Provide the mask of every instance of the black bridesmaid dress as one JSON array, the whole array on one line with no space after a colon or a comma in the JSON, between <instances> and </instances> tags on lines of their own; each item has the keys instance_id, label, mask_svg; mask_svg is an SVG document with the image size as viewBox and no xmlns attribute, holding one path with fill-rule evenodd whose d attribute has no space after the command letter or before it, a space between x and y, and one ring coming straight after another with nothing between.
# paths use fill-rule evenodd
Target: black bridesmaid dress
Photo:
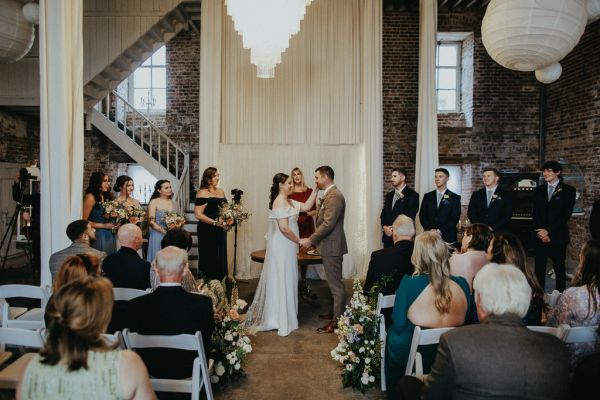
<instances>
[{"instance_id":1,"label":"black bridesmaid dress","mask_svg":"<svg viewBox=\"0 0 600 400\"><path fill-rule=\"evenodd\" d=\"M206 278L210 280L214 279L221 280L226 276L228 271L227 264L227 232L220 227L198 221L197 225L198 239L198 256L199 254L198 266L199 272ZM200 206L206 205L204 214L211 219L218 220L219 216L219 208L223 203L227 203L227 198L208 197L210 198L196 198L195 205Z\"/></svg>"}]
</instances>

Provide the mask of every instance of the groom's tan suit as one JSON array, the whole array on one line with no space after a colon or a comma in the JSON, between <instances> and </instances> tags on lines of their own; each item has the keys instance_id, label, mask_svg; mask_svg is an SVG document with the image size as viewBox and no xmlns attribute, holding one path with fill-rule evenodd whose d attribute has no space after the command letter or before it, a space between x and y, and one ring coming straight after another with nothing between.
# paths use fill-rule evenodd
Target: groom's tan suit
<instances>
[{"instance_id":1,"label":"groom's tan suit","mask_svg":"<svg viewBox=\"0 0 600 400\"><path fill-rule=\"evenodd\" d=\"M342 267L343 255L348 252L344 228L345 200L343 194L334 186L327 191L318 207L318 212L316 222L316 230L309 238L310 242L316 245L322 258L325 271L329 287L333 297L333 314L334 320L343 313L345 306L345 291L342 279Z\"/></svg>"}]
</instances>

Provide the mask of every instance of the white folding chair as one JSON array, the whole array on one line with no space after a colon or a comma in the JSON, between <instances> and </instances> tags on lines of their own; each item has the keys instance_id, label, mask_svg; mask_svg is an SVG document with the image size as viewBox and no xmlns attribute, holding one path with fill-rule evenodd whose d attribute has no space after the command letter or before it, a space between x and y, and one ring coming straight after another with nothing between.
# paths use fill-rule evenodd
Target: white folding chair
<instances>
[{"instance_id":1,"label":"white folding chair","mask_svg":"<svg viewBox=\"0 0 600 400\"><path fill-rule=\"evenodd\" d=\"M544 293L544 301L546 305L550 308L554 307L558 299L561 294L562 293L557 290L552 291L554 292L548 293Z\"/></svg>"},{"instance_id":2,"label":"white folding chair","mask_svg":"<svg viewBox=\"0 0 600 400\"><path fill-rule=\"evenodd\" d=\"M150 293L151 289L143 290L128 288L113 288L114 297L114 301L128 301L140 296Z\"/></svg>"},{"instance_id":3,"label":"white folding chair","mask_svg":"<svg viewBox=\"0 0 600 400\"><path fill-rule=\"evenodd\" d=\"M598 325L593 326L570 327L566 333L563 340L566 343L572 344L573 343L593 343L599 341L598 332Z\"/></svg>"},{"instance_id":4,"label":"white folding chair","mask_svg":"<svg viewBox=\"0 0 600 400\"><path fill-rule=\"evenodd\" d=\"M111 345L119 343L118 344L118 348L122 349L126 348L124 340L121 331L117 331L112 334L108 333L103 333L103 337L107 343Z\"/></svg>"},{"instance_id":5,"label":"white folding chair","mask_svg":"<svg viewBox=\"0 0 600 400\"><path fill-rule=\"evenodd\" d=\"M1 327L6 328L19 328L36 330L44 327L44 308L32 308L14 318L11 318L10 306L5 300L2 306L2 322ZM0 298L3 299L21 297L35 299L39 299L44 305L50 296L48 287L44 287L14 284L15 285L4 285L0 286Z\"/></svg>"},{"instance_id":6,"label":"white folding chair","mask_svg":"<svg viewBox=\"0 0 600 400\"><path fill-rule=\"evenodd\" d=\"M43 341L40 331L35 331L26 329L12 328L0 328L0 343L3 347L7 345L12 345L22 347L34 348L38 349L42 347ZM26 353L5 368L0 373L0 389L15 389L22 374L26 366L35 353Z\"/></svg>"},{"instance_id":7,"label":"white folding chair","mask_svg":"<svg viewBox=\"0 0 600 400\"><path fill-rule=\"evenodd\" d=\"M386 384L384 368L385 354L385 350L386 338L387 334L385 326L385 321L383 315L381 314L381 310L387 308L393 308L395 300L395 295L389 295L385 296L381 293L379 293L378 298L376 309L377 315L380 316L379 323L379 336L381 344L381 391L387 391Z\"/></svg>"},{"instance_id":8,"label":"white folding chair","mask_svg":"<svg viewBox=\"0 0 600 400\"><path fill-rule=\"evenodd\" d=\"M567 324L562 324L557 327L543 326L527 326L527 328L533 331L552 335L556 337L561 340L565 340L564 339L570 328Z\"/></svg>"},{"instance_id":9,"label":"white folding chair","mask_svg":"<svg viewBox=\"0 0 600 400\"><path fill-rule=\"evenodd\" d=\"M426 376L423 372L422 356L418 351L418 346L435 344L439 343L439 339L442 334L454 328L452 327L442 328L426 329L416 326L414 330L408 361L405 372L405 375L411 375L421 380Z\"/></svg>"},{"instance_id":10,"label":"white folding chair","mask_svg":"<svg viewBox=\"0 0 600 400\"><path fill-rule=\"evenodd\" d=\"M198 357L196 357L193 363L193 368L192 377L187 379L169 379L151 378L150 380L155 391L173 392L182 393L191 393L192 400L199 400L200 396L200 392L204 386L207 400L213 400L213 395L210 380L209 370L203 345L201 333L198 331L194 335L186 334L168 336L164 335L143 335L130 332L129 329L124 329L123 335L127 348L133 350L140 348L163 348L178 349L198 352Z\"/></svg>"}]
</instances>

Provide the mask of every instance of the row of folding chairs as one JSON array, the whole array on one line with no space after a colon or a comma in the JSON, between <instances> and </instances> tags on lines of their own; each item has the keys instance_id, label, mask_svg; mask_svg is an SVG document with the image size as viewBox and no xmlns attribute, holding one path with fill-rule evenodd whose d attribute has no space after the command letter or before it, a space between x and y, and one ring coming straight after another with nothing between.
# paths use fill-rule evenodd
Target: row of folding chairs
<instances>
[{"instance_id":1,"label":"row of folding chairs","mask_svg":"<svg viewBox=\"0 0 600 400\"><path fill-rule=\"evenodd\" d=\"M421 354L418 351L419 346L431 345L439 343L440 336L453 328L421 329L418 325L414 330L405 375L411 375L423 380L426 376L423 372L423 367ZM557 327L539 326L527 326L531 330L537 332L554 335L565 343L592 343L598 341L598 326L593 326L571 327L565 324L562 324ZM379 294L377 305L377 315L381 316L380 320L381 364L381 390L385 392L386 386L384 368L386 334L385 325L380 311L385 308L389 308L394 307L395 295L384 296Z\"/></svg>"},{"instance_id":2,"label":"row of folding chairs","mask_svg":"<svg viewBox=\"0 0 600 400\"><path fill-rule=\"evenodd\" d=\"M142 348L160 348L177 349L191 351L197 351L198 355L193 362L193 368L192 377L187 379L171 379L149 378L155 391L165 392L190 393L192 400L198 400L203 389L207 400L213 400L213 395L210 380L210 373L213 367L211 359L210 367L207 361L202 340L202 336L199 331L194 334L183 334L170 336L154 335L143 335L126 330L117 333L104 335L106 341L111 344L117 344L122 349L129 349L135 351ZM15 346L22 348L40 349L43 345L47 333L45 329L40 329L36 331L16 328L0 328L0 344L7 346ZM26 353L0 371L0 389L15 389L26 365L35 353Z\"/></svg>"}]
</instances>

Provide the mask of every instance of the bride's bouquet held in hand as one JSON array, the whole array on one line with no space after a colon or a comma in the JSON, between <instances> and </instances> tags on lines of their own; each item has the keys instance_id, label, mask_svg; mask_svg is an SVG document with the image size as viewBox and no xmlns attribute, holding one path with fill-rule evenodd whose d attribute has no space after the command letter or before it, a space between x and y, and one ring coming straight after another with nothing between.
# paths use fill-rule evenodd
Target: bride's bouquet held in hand
<instances>
[{"instance_id":1,"label":"bride's bouquet held in hand","mask_svg":"<svg viewBox=\"0 0 600 400\"><path fill-rule=\"evenodd\" d=\"M183 227L185 223L185 217L184 217L175 211L167 211L163 218L163 221L166 225L168 230L179 228Z\"/></svg>"}]
</instances>

